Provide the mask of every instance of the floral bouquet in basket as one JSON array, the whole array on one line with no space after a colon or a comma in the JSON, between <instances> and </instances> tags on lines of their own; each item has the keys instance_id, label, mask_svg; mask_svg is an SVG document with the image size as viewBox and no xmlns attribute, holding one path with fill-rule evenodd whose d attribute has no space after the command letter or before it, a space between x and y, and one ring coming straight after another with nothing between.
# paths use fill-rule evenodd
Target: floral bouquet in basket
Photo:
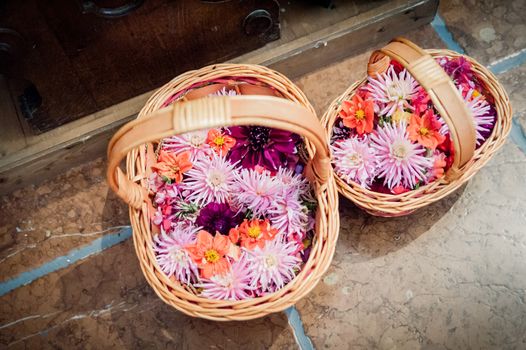
<instances>
[{"instance_id":1,"label":"floral bouquet in basket","mask_svg":"<svg viewBox=\"0 0 526 350\"><path fill-rule=\"evenodd\" d=\"M314 232L316 202L309 183L303 175L305 149L301 136L287 131L259 126L230 126L164 138L159 145L157 163L153 165L149 188L152 193L155 212L152 221L158 231L154 238L153 246L160 269L170 278L175 279L202 297L225 300L239 300L256 297L277 291L292 280L301 269L309 254L309 249ZM219 94L224 95L235 94L234 90L223 89Z\"/></svg>"},{"instance_id":2,"label":"floral bouquet in basket","mask_svg":"<svg viewBox=\"0 0 526 350\"><path fill-rule=\"evenodd\" d=\"M333 156L333 165L338 176L347 183L354 183L376 192L398 194L413 190L443 177L453 162L454 150L447 125L434 106L428 94L397 61L391 59L389 67L384 73L369 77L350 99L342 102L339 113L332 130L331 145ZM456 87L466 103L476 130L477 147L481 146L490 135L494 127L496 116L494 102L475 74L470 63L464 57L437 57L436 61L452 79Z\"/></svg>"}]
</instances>

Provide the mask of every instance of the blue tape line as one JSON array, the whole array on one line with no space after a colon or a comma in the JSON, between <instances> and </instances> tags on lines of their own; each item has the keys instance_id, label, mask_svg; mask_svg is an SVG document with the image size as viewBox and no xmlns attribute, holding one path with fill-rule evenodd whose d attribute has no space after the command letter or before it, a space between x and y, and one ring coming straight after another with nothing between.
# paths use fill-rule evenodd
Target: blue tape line
<instances>
[{"instance_id":1,"label":"blue tape line","mask_svg":"<svg viewBox=\"0 0 526 350\"><path fill-rule=\"evenodd\" d=\"M510 134L512 139L522 151L526 154L526 136L525 131L519 123L516 117L513 118L513 123L512 128Z\"/></svg>"},{"instance_id":2,"label":"blue tape line","mask_svg":"<svg viewBox=\"0 0 526 350\"><path fill-rule=\"evenodd\" d=\"M490 64L488 68L495 74L501 74L509 70L517 67L525 63L526 63L526 48L520 51L502 59L500 59Z\"/></svg>"},{"instance_id":3,"label":"blue tape line","mask_svg":"<svg viewBox=\"0 0 526 350\"><path fill-rule=\"evenodd\" d=\"M446 45L448 49L455 51L459 53L464 54L465 52L458 42L455 41L452 34L448 29L444 21L437 12L436 16L431 23L431 25L434 29L440 38Z\"/></svg>"},{"instance_id":4,"label":"blue tape line","mask_svg":"<svg viewBox=\"0 0 526 350\"><path fill-rule=\"evenodd\" d=\"M297 309L293 306L285 310L285 313L288 319L289 325L291 326L295 339L301 350L314 350L314 347L310 338L306 335L303 324Z\"/></svg>"},{"instance_id":5,"label":"blue tape line","mask_svg":"<svg viewBox=\"0 0 526 350\"><path fill-rule=\"evenodd\" d=\"M17 288L28 284L39 278L44 276L50 273L66 267L73 264L78 261L85 258L98 253L130 238L132 234L132 230L128 227L121 230L118 233L108 234L95 240L88 245L71 251L66 255L57 258L38 267L22 273L11 279L0 283L0 297Z\"/></svg>"}]
</instances>

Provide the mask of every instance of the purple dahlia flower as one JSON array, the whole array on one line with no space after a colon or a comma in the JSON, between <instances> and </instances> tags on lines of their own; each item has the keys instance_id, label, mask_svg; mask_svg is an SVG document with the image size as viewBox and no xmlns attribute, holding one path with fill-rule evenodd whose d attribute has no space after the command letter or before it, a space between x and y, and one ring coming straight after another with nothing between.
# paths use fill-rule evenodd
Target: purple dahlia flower
<instances>
[{"instance_id":1,"label":"purple dahlia flower","mask_svg":"<svg viewBox=\"0 0 526 350\"><path fill-rule=\"evenodd\" d=\"M203 207L200 211L196 221L196 225L201 227L212 234L216 234L218 232L224 235L228 234L230 229L240 224L243 219L242 215L238 215L233 211L231 209L227 203L218 203L212 202Z\"/></svg>"},{"instance_id":2,"label":"purple dahlia flower","mask_svg":"<svg viewBox=\"0 0 526 350\"><path fill-rule=\"evenodd\" d=\"M229 128L230 135L236 139L236 144L232 149L230 155L230 159L232 163L239 161L242 167L251 169L258 165L266 168L272 171L277 171L280 166L294 169L299 159L297 153L296 144L299 140L299 136L289 131L259 126L235 126Z\"/></svg>"}]
</instances>

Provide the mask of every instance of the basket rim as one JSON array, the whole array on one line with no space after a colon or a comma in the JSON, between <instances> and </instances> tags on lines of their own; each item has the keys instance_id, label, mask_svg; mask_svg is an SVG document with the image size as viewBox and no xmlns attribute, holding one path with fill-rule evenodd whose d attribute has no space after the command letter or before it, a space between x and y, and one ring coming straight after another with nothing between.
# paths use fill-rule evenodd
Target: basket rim
<instances>
[{"instance_id":1,"label":"basket rim","mask_svg":"<svg viewBox=\"0 0 526 350\"><path fill-rule=\"evenodd\" d=\"M500 83L492 72L473 58L447 49L425 49L433 58L442 57L448 57L452 58L463 57L472 64L473 69L490 94L494 97L496 114L495 125L490 135L480 147L476 149L473 158L461 168L461 175L456 179L449 181L442 179L437 180L413 190L399 194L381 193L366 189L354 181L347 182L334 173L338 188L340 193L363 209L374 215L388 214L390 216L407 214L443 198L452 193L475 175L481 167L487 163L493 154L502 147L511 129L512 119L511 107L508 96ZM321 121L326 131L327 141L329 145L333 127L339 111L341 102L352 97L357 89L367 81L367 75L363 78L355 82L343 93L332 101L322 117Z\"/></svg>"}]
</instances>

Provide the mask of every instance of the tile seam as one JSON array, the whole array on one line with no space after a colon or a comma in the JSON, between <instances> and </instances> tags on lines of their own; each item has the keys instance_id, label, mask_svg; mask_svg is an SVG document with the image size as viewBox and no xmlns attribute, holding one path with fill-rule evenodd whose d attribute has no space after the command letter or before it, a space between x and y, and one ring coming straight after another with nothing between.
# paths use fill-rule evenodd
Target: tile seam
<instances>
[{"instance_id":1,"label":"tile seam","mask_svg":"<svg viewBox=\"0 0 526 350\"><path fill-rule=\"evenodd\" d=\"M289 325L291 328L296 342L300 350L313 350L315 349L311 340L307 334L305 333L305 329L299 313L295 306L292 306L284 311L287 317Z\"/></svg>"},{"instance_id":2,"label":"tile seam","mask_svg":"<svg viewBox=\"0 0 526 350\"><path fill-rule=\"evenodd\" d=\"M526 48L525 48L502 58L496 60L487 66L495 75L501 74L518 67L525 63L526 63ZM448 49L456 51L465 55L465 52L461 45L455 40L447 25L438 12L431 23L432 27L440 38L446 45ZM522 126L517 122L515 116L513 118L513 126L511 132L511 137L514 143L526 154L526 133Z\"/></svg>"},{"instance_id":3,"label":"tile seam","mask_svg":"<svg viewBox=\"0 0 526 350\"><path fill-rule=\"evenodd\" d=\"M73 250L66 254L56 258L37 267L21 273L10 279L0 282L0 297L18 288L29 284L38 279L58 270L63 269L79 261L100 253L105 250L130 238L132 234L131 227L126 227L115 233L106 235L96 239L89 244Z\"/></svg>"}]
</instances>

